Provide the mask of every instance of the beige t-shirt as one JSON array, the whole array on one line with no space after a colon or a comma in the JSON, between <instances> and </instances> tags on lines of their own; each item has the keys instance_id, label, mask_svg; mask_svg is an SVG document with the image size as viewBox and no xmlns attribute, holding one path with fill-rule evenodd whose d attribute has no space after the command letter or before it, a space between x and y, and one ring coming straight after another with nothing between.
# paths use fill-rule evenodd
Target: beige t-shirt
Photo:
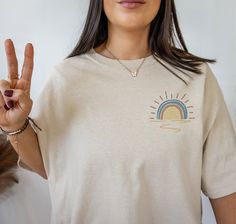
<instances>
[{"instance_id":1,"label":"beige t-shirt","mask_svg":"<svg viewBox=\"0 0 236 224\"><path fill-rule=\"evenodd\" d=\"M36 129L48 179L52 203L52 223L61 224L173 224L180 223L197 224L201 223L201 190L211 198L220 197L236 192L236 136L229 113L226 106L222 92L214 75L207 63L200 66L204 74L198 75L188 72L190 77L186 76L163 61L160 61L173 70L189 84L187 85L159 63L152 56L148 56L140 69L137 77L132 77L128 71L116 60L103 56L92 49L85 54L65 60L54 66L42 91L34 104L31 116L43 131ZM130 69L136 69L143 59L121 60Z\"/></svg>"}]
</instances>

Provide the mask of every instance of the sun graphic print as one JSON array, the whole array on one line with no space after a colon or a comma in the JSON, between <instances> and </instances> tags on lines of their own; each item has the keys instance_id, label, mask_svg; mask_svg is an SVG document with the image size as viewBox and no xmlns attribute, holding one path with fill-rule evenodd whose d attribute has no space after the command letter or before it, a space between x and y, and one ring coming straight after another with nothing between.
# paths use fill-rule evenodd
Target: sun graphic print
<instances>
[{"instance_id":1,"label":"sun graphic print","mask_svg":"<svg viewBox=\"0 0 236 224\"><path fill-rule=\"evenodd\" d=\"M187 99L187 94L180 95L178 92L175 97L175 95L171 93L168 95L166 90L165 92L165 96L159 96L159 98L155 100L154 99L154 104L149 107L153 110L151 112L150 121L157 122L161 123L160 124L160 128L167 129L176 132L180 132L181 128L180 127L176 127L176 124L185 124L191 122L191 120L195 119L193 109L195 108L191 104L189 99Z\"/></svg>"}]
</instances>

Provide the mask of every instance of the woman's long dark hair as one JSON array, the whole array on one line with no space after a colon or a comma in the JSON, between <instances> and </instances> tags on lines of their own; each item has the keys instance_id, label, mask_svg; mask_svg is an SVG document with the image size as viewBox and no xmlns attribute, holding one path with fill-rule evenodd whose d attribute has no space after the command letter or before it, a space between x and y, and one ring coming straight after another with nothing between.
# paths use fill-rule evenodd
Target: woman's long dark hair
<instances>
[{"instance_id":1,"label":"woman's long dark hair","mask_svg":"<svg viewBox=\"0 0 236 224\"><path fill-rule=\"evenodd\" d=\"M158 59L160 58L185 74L188 75L185 71L189 71L198 74L202 73L198 66L202 63L207 62L212 63L216 60L208 59L196 56L190 53L187 48L182 34L179 25L174 0L161 0L161 3L159 11L156 16L153 20L150 25L150 29L149 33L148 42L149 47L155 59L174 74L187 84L184 80ZM88 51L92 48L95 48L107 40L108 36L108 25L107 18L104 12L103 7L103 0L90 0L90 3L86 20L84 28L79 41L75 47L72 51L67 57L68 58L86 53Z\"/></svg>"},{"instance_id":2,"label":"woman's long dark hair","mask_svg":"<svg viewBox=\"0 0 236 224\"><path fill-rule=\"evenodd\" d=\"M4 193L12 186L16 183L18 183L18 179L15 173L17 168L17 162L18 158L17 154L14 149L10 142L4 134L0 134L0 196Z\"/></svg>"}]
</instances>

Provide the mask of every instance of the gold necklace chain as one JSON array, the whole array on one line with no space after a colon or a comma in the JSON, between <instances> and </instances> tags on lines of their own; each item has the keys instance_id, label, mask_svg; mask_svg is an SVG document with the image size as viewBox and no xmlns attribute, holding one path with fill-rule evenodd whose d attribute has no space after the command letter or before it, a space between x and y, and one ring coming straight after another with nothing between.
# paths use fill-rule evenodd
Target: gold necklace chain
<instances>
[{"instance_id":1,"label":"gold necklace chain","mask_svg":"<svg viewBox=\"0 0 236 224\"><path fill-rule=\"evenodd\" d=\"M105 46L105 47L108 51L120 64L126 68L126 70L128 70L130 74L134 77L136 77L139 71L139 70L144 62L146 58L147 57L144 58L136 70L133 71L131 70L124 64L116 57L112 54L112 52L108 49L106 45Z\"/></svg>"}]
</instances>

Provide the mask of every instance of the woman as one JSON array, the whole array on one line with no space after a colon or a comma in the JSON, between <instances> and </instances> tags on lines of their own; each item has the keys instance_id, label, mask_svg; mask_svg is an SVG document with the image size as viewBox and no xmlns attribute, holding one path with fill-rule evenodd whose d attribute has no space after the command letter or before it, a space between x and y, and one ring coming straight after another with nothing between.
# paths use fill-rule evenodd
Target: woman
<instances>
[{"instance_id":1,"label":"woman","mask_svg":"<svg viewBox=\"0 0 236 224\"><path fill-rule=\"evenodd\" d=\"M48 180L51 194L53 223L136 223L201 223L201 190L211 199L218 223L233 223L235 219L236 187L236 138L232 123L220 88L207 63L214 61L195 56L188 52L179 28L175 8L174 1L144 0L146 1L91 0L85 26L79 42L71 54L63 61L54 67L39 97L31 110L33 104L30 98L30 87L33 65L33 48L30 43L26 46L24 63L20 80L18 75L17 62L12 42L6 40L6 49L9 67L9 80L2 80L0 84L2 96L2 104L0 125L8 136L22 160L37 173ZM38 127L28 125L30 112ZM20 133L14 136L16 129Z\"/></svg>"}]
</instances>

